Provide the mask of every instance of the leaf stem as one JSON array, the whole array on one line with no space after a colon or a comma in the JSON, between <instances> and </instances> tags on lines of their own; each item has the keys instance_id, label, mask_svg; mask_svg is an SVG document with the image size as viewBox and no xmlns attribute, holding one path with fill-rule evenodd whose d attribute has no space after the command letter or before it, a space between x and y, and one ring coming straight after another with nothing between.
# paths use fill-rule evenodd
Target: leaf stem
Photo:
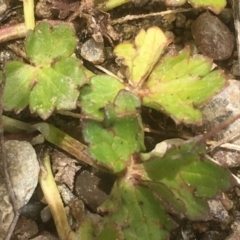
<instances>
[{"instance_id":1,"label":"leaf stem","mask_svg":"<svg viewBox=\"0 0 240 240\"><path fill-rule=\"evenodd\" d=\"M28 30L33 30L35 28L35 24L34 7L34 0L23 0L24 17L25 25Z\"/></svg>"},{"instance_id":2,"label":"leaf stem","mask_svg":"<svg viewBox=\"0 0 240 240\"><path fill-rule=\"evenodd\" d=\"M0 43L6 42L8 41L17 39L26 37L28 30L26 26L26 24L22 23L14 25L3 27L4 28L0 28ZM59 24L64 24L62 23L69 25L73 30L74 28L72 23L65 23L62 21L56 21L51 20L47 21L40 21L36 23L46 22L50 24L52 26Z\"/></svg>"},{"instance_id":3,"label":"leaf stem","mask_svg":"<svg viewBox=\"0 0 240 240\"><path fill-rule=\"evenodd\" d=\"M20 23L20 24L4 27L0 29L0 43L6 42L12 40L25 37L28 31L24 23Z\"/></svg>"}]
</instances>

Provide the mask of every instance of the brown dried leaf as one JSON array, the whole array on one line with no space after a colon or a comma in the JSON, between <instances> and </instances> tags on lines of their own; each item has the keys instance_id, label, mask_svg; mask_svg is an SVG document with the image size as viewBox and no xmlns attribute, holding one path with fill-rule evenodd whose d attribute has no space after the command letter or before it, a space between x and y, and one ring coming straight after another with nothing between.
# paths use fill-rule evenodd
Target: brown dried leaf
<instances>
[{"instance_id":1,"label":"brown dried leaf","mask_svg":"<svg viewBox=\"0 0 240 240\"><path fill-rule=\"evenodd\" d=\"M78 165L79 163L78 161L68 156L63 153L58 151L59 150L54 150L53 154L52 155L52 168L55 175L55 179L57 182L66 184L72 191L73 189L74 179L76 172L82 167Z\"/></svg>"}]
</instances>

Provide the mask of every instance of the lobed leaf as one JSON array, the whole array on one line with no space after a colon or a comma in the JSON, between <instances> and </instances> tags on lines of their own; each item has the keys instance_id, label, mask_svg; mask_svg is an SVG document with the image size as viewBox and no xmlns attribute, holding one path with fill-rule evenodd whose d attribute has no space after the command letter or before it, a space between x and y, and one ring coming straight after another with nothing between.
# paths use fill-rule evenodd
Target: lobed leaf
<instances>
[{"instance_id":1,"label":"lobed leaf","mask_svg":"<svg viewBox=\"0 0 240 240\"><path fill-rule=\"evenodd\" d=\"M124 85L121 83L115 78L110 76L104 75L96 75L91 78L89 82L89 85L82 88L79 100L80 100L80 104L82 108L83 114L89 117L100 121L104 119L104 114L103 109L108 103L112 103L120 90L124 88Z\"/></svg>"},{"instance_id":2,"label":"lobed leaf","mask_svg":"<svg viewBox=\"0 0 240 240\"><path fill-rule=\"evenodd\" d=\"M160 204L149 189L139 186L133 183L131 178L126 177L118 180L115 184L108 200L100 206L100 210L109 212L110 214L103 219L105 224L113 222L117 224L122 231L125 240L135 240L133 239L142 240L167 239L169 238L169 233L176 225L169 217L164 206Z\"/></svg>"},{"instance_id":3,"label":"lobed leaf","mask_svg":"<svg viewBox=\"0 0 240 240\"><path fill-rule=\"evenodd\" d=\"M169 211L183 216L193 220L205 220L210 218L209 208L206 200L217 197L222 192L228 190L237 184L230 171L205 158L204 155L200 155L204 152L204 146L195 150L195 143L185 143L180 147L174 147L162 158L161 158L153 152L151 157L146 161L142 165L144 169L142 176L141 185L145 186L158 196L162 203Z\"/></svg>"},{"instance_id":4,"label":"lobed leaf","mask_svg":"<svg viewBox=\"0 0 240 240\"><path fill-rule=\"evenodd\" d=\"M45 65L49 64L54 60L64 57L69 57L74 51L76 47L77 43L77 39L74 32L73 28L66 24L61 24L50 26L50 24L46 22L38 24L33 32L30 32L26 39L25 45L26 53L32 63L36 65Z\"/></svg>"},{"instance_id":5,"label":"lobed leaf","mask_svg":"<svg viewBox=\"0 0 240 240\"><path fill-rule=\"evenodd\" d=\"M78 88L84 84L87 79L84 72L85 70L81 63L77 58L69 57L74 51L77 42L72 29L67 24L62 24L51 26L45 22L37 26L34 31L29 34L26 40L26 52L31 61L34 65L25 64L21 62L8 62L6 65L6 73L7 79L4 94L4 109L19 112L29 105L31 112L36 112L44 119L48 118L55 109L60 110L70 110L75 108L77 100L79 96L79 92Z\"/></svg>"},{"instance_id":6,"label":"lobed leaf","mask_svg":"<svg viewBox=\"0 0 240 240\"><path fill-rule=\"evenodd\" d=\"M142 125L138 110L137 110L140 106L140 100L135 95L122 89L119 93L113 103L108 105L104 108L105 112L105 117L103 122L87 119L83 121L83 134L85 141L89 143L88 151L92 157L107 168L116 173L124 170L131 159L133 153L141 151L145 149L144 144L144 138Z\"/></svg>"},{"instance_id":7,"label":"lobed leaf","mask_svg":"<svg viewBox=\"0 0 240 240\"><path fill-rule=\"evenodd\" d=\"M68 110L75 109L76 107L77 100L79 96L79 92L78 88L85 83L86 79L83 71L80 64L79 60L75 58L67 57L69 58L64 58L58 61L54 64L50 66L40 68L36 77L37 82L34 86L30 94L29 103L31 112L36 112L45 119L49 117L52 113L54 109L61 110Z\"/></svg>"},{"instance_id":8,"label":"lobed leaf","mask_svg":"<svg viewBox=\"0 0 240 240\"><path fill-rule=\"evenodd\" d=\"M89 143L88 151L92 157L94 159L107 168L116 173L123 171L127 167L128 163L131 159L131 155L136 152L144 150L144 144L143 131L139 117L129 116L122 118L116 119L111 126L105 127L104 124L93 120L85 120L83 126L83 133L85 141Z\"/></svg>"},{"instance_id":9,"label":"lobed leaf","mask_svg":"<svg viewBox=\"0 0 240 240\"><path fill-rule=\"evenodd\" d=\"M128 42L130 41L121 43L115 47L114 51L117 56L123 60L124 65L126 65L128 69L127 70L127 76L129 81L132 86L136 86L141 85L144 80L146 79L161 55L164 49L170 42L165 36L161 29L157 27L151 27L146 31L142 29L138 34L135 39L134 43Z\"/></svg>"},{"instance_id":10,"label":"lobed leaf","mask_svg":"<svg viewBox=\"0 0 240 240\"><path fill-rule=\"evenodd\" d=\"M172 117L176 122L197 123L201 122L201 113L198 109L194 108L199 105L218 92L224 87L226 83L223 72L218 70L211 71L212 63L209 59L201 55L190 56L190 52L188 47L176 55L168 54L157 65L150 75L144 89L143 98L143 104L149 107L164 111Z\"/></svg>"},{"instance_id":11,"label":"lobed leaf","mask_svg":"<svg viewBox=\"0 0 240 240\"><path fill-rule=\"evenodd\" d=\"M137 154L133 155L131 161L125 175L117 179L111 192L109 199L100 206L98 210L109 213L103 220L103 229L105 224L116 223L123 234L125 240L140 239L168 239L170 231L177 226L172 220L168 214L175 214L181 217L186 217L192 220L206 220L211 218L207 201L220 195L222 191L226 191L237 185L237 182L229 170L225 169L204 157L205 147L196 148L195 142L188 141L179 147L179 140L171 142L172 148L162 157L155 151L144 155L144 162L140 162L141 156ZM146 155L149 159L145 159Z\"/></svg>"}]
</instances>

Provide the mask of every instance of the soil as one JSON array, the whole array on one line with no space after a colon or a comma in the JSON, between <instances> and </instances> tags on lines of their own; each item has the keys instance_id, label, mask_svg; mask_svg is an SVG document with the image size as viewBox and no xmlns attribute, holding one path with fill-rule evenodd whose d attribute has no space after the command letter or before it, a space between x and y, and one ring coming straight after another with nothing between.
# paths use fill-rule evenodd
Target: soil
<instances>
[{"instance_id":1,"label":"soil","mask_svg":"<svg viewBox=\"0 0 240 240\"><path fill-rule=\"evenodd\" d=\"M163 16L148 16L148 14L176 9L166 7L163 1L155 1L135 0L108 12L111 30L107 31L103 27L96 31L90 27L87 18L80 18L78 13L73 20L79 40L79 45L75 54L80 58L88 69L96 73L102 71L95 65L99 65L121 77L122 71L113 55L113 48L117 43L134 38L140 29L146 29L152 26L158 26L169 36L174 36L174 40L170 47L179 51L187 45L191 47L193 53L201 53L214 59L216 65L225 71L228 79L239 79L240 73L238 66L237 39L234 28L234 20L231 6L229 3L219 16L202 9L193 9L191 5L186 4L170 14ZM107 199L115 179L113 175L100 173L91 167L79 164L71 156L48 143L43 144L52 146L52 165L55 157L62 163L61 168L56 167L55 174L59 177L58 182L63 183L60 189L73 228L77 228L83 214L88 214L97 221L103 217L97 213L97 207ZM238 187L220 197L219 201L211 202L212 220L208 221L194 222L172 216L179 226L171 235L171 240L221 240L226 239L230 240L239 239L240 229L240 207L239 202L240 190ZM22 209L22 213L11 239L58 239L53 221L42 197L41 189L38 187L27 205ZM152 130L146 132L145 142L148 151L152 150L157 143L163 140L176 137L186 139L193 137L219 123L213 123L209 128L209 123L200 128L192 126L176 125L173 120L161 113L143 107L142 112L144 125ZM66 21L74 12L72 7L66 8L66 6L73 6L80 3L66 0L60 1L56 4L51 0L39 0L36 9L37 20L52 19ZM54 113L47 121L82 142L79 120L72 117ZM23 40L20 39L0 44L0 62L1 66L4 58L8 60L21 59L25 56L22 52ZM0 15L1 27L24 22L22 8L17 6L14 0L7 4L9 8L5 9L2 14L6 14L3 19ZM38 122L39 118L33 116L27 109L19 114L8 112L3 113L25 122ZM5 133L5 139L13 139L20 140L30 138L25 134L15 135ZM90 39L99 40L99 35L104 41L99 44L91 44L83 45ZM230 166L233 173L238 175L240 163L239 159L234 166ZM203 21L197 23L196 20L202 13L206 14ZM134 20L123 20L126 15L139 17ZM42 146L37 146L35 150L39 152ZM218 32L224 32L224 36L218 36ZM211 42L214 37L217 44ZM63 171L69 173L64 177ZM191 28L195 20L193 31ZM211 38L206 41L205 36ZM83 46L86 48L83 55ZM97 49L94 53L91 48ZM191 9L188 11L180 11L182 10ZM215 34L212 29L215 28ZM79 109L74 112L78 113Z\"/></svg>"}]
</instances>

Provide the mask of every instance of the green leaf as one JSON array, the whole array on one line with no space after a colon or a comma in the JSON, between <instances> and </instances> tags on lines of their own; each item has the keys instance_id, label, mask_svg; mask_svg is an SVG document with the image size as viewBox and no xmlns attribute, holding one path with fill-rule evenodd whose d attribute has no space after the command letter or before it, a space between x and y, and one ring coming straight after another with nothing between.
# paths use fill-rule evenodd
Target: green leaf
<instances>
[{"instance_id":1,"label":"green leaf","mask_svg":"<svg viewBox=\"0 0 240 240\"><path fill-rule=\"evenodd\" d=\"M109 224L105 224L104 228L101 232L96 239L97 240L117 240L115 239L120 240L125 240L121 231L117 223L112 223L112 222Z\"/></svg>"},{"instance_id":2,"label":"green leaf","mask_svg":"<svg viewBox=\"0 0 240 240\"><path fill-rule=\"evenodd\" d=\"M85 217L81 222L81 224L79 228L77 229L76 233L79 239L90 240L96 239L94 237L94 229L96 229L96 227L94 225L93 221L89 218Z\"/></svg>"},{"instance_id":3,"label":"green leaf","mask_svg":"<svg viewBox=\"0 0 240 240\"><path fill-rule=\"evenodd\" d=\"M78 87L82 85L86 79L82 70L78 59L68 57L60 60L51 66L47 66L40 69L38 73L37 78L38 83L34 87L31 92L29 102L30 100L30 109L32 112L36 112L45 119L50 116L54 109L61 110L70 110L76 108L76 103L79 96L79 92Z\"/></svg>"},{"instance_id":4,"label":"green leaf","mask_svg":"<svg viewBox=\"0 0 240 240\"><path fill-rule=\"evenodd\" d=\"M126 116L128 117L119 118L114 121L110 126L105 127L104 123L102 123L92 120L85 120L83 124L83 133L85 141L89 143L88 151L92 157L102 165L109 169L113 172L118 173L122 171L126 168L128 163L131 159L131 155L136 152L144 150L144 139L142 126L139 117L133 116Z\"/></svg>"},{"instance_id":5,"label":"green leaf","mask_svg":"<svg viewBox=\"0 0 240 240\"><path fill-rule=\"evenodd\" d=\"M226 82L222 71L216 70L211 72L212 62L207 58L201 55L195 55L191 57L189 49L185 49L176 55L167 54L159 64L155 68L152 72L144 88L145 90L143 94L143 104L149 107L164 111L168 114L177 122L196 123L201 122L201 112L194 106L198 106L218 92L225 86Z\"/></svg>"},{"instance_id":6,"label":"green leaf","mask_svg":"<svg viewBox=\"0 0 240 240\"><path fill-rule=\"evenodd\" d=\"M94 120L83 120L83 134L85 141L89 143L88 151L94 159L112 171L117 173L123 171L127 166L132 154L144 150L144 140L143 129L138 109L141 106L140 101L135 95L125 90L121 90L112 104L111 102L105 106L105 117L103 122L99 122Z\"/></svg>"},{"instance_id":7,"label":"green leaf","mask_svg":"<svg viewBox=\"0 0 240 240\"><path fill-rule=\"evenodd\" d=\"M89 82L89 85L82 88L79 100L80 100L80 104L82 108L83 114L91 118L93 118L100 121L104 119L104 113L103 109L108 103L112 103L120 90L124 88L124 85L117 80L117 79L107 75L96 75L91 78Z\"/></svg>"},{"instance_id":8,"label":"green leaf","mask_svg":"<svg viewBox=\"0 0 240 240\"><path fill-rule=\"evenodd\" d=\"M164 239L168 239L170 231L177 226L169 217L168 213L175 214L181 217L186 217L192 220L205 220L210 219L209 206L207 200L215 198L223 192L237 185L236 179L232 176L230 171L205 158L204 156L205 146L197 148L196 141L188 141L181 145L179 139L167 143L173 147L161 158L156 150L144 156L149 156L148 160L141 161L141 156L137 154L133 155L125 175L118 178L111 192L109 199L100 206L98 210L109 213L103 220L103 228L105 223L117 223L123 234L125 240L140 239L149 239L153 240Z\"/></svg>"},{"instance_id":9,"label":"green leaf","mask_svg":"<svg viewBox=\"0 0 240 240\"><path fill-rule=\"evenodd\" d=\"M227 1L225 0L187 0L165 0L166 4L170 6L180 6L186 3L187 2L189 2L194 8L198 8L202 7L207 8L211 10L216 14L219 14L225 7L227 3Z\"/></svg>"},{"instance_id":10,"label":"green leaf","mask_svg":"<svg viewBox=\"0 0 240 240\"><path fill-rule=\"evenodd\" d=\"M128 67L127 72L127 76L129 81L132 86L137 86L141 85L148 76L151 71L161 55L164 49L170 42L165 36L163 32L157 27L151 27L146 31L142 29L138 34L135 39L134 43L129 42L124 42L117 45L114 51L117 56L122 59L124 64Z\"/></svg>"},{"instance_id":11,"label":"green leaf","mask_svg":"<svg viewBox=\"0 0 240 240\"><path fill-rule=\"evenodd\" d=\"M42 23L38 24L33 32L30 32L26 39L25 47L27 55L32 63L36 65L44 65L49 64L55 59L63 57L67 57L71 55L74 51L77 43L77 39L74 32L73 28L66 24L61 24L50 26L50 23Z\"/></svg>"},{"instance_id":12,"label":"green leaf","mask_svg":"<svg viewBox=\"0 0 240 240\"><path fill-rule=\"evenodd\" d=\"M19 112L25 108L28 105L29 101L29 97L32 86L34 83L32 79L35 74L35 70L32 66L24 64L25 63L19 62L14 61L12 62L7 62L6 67L6 74L7 78L4 91L4 109L10 111L8 110L13 110L17 112Z\"/></svg>"},{"instance_id":13,"label":"green leaf","mask_svg":"<svg viewBox=\"0 0 240 240\"><path fill-rule=\"evenodd\" d=\"M158 196L164 206L168 208L169 211L186 217L193 220L205 220L210 218L209 209L207 202L207 200L217 197L222 191L226 191L233 187L237 183L230 171L205 158L205 156L200 154L204 153L205 146L196 149L195 143L185 143L180 147L173 147L162 159L153 152L151 157L146 161L142 165L145 170L141 169L142 179L140 184L147 187L152 192Z\"/></svg>"},{"instance_id":14,"label":"green leaf","mask_svg":"<svg viewBox=\"0 0 240 240\"><path fill-rule=\"evenodd\" d=\"M160 204L158 200L154 196L151 191L146 188L136 185L131 177L126 177L116 181L109 198L101 207L100 205L100 210L106 212L104 211L111 213L103 219L105 223L116 223L122 231L124 236L124 240L150 240L169 239L169 233L176 225L169 217L164 206Z\"/></svg>"},{"instance_id":15,"label":"green leaf","mask_svg":"<svg viewBox=\"0 0 240 240\"><path fill-rule=\"evenodd\" d=\"M139 110L141 106L141 102L139 98L134 95L134 94L125 90L120 90L120 91L117 96L113 103L110 103L106 105L104 109L105 111L105 117L104 122L105 126L109 126L114 123L115 120L116 122L116 118L120 118L126 116L140 115L139 114Z\"/></svg>"},{"instance_id":16,"label":"green leaf","mask_svg":"<svg viewBox=\"0 0 240 240\"><path fill-rule=\"evenodd\" d=\"M75 108L77 100L79 96L79 89L87 80L84 72L85 70L80 61L74 57L69 57L74 51L76 41L73 30L68 25L64 24L55 25L51 27L46 23L42 23L37 26L34 32L31 32L27 38L26 43L26 51L28 56L34 65L25 64L21 62L8 62L6 65L6 73L7 79L4 94L4 109L19 112L29 105L31 112L36 112L44 119L48 118L55 109L60 110L70 110Z\"/></svg>"}]
</instances>

